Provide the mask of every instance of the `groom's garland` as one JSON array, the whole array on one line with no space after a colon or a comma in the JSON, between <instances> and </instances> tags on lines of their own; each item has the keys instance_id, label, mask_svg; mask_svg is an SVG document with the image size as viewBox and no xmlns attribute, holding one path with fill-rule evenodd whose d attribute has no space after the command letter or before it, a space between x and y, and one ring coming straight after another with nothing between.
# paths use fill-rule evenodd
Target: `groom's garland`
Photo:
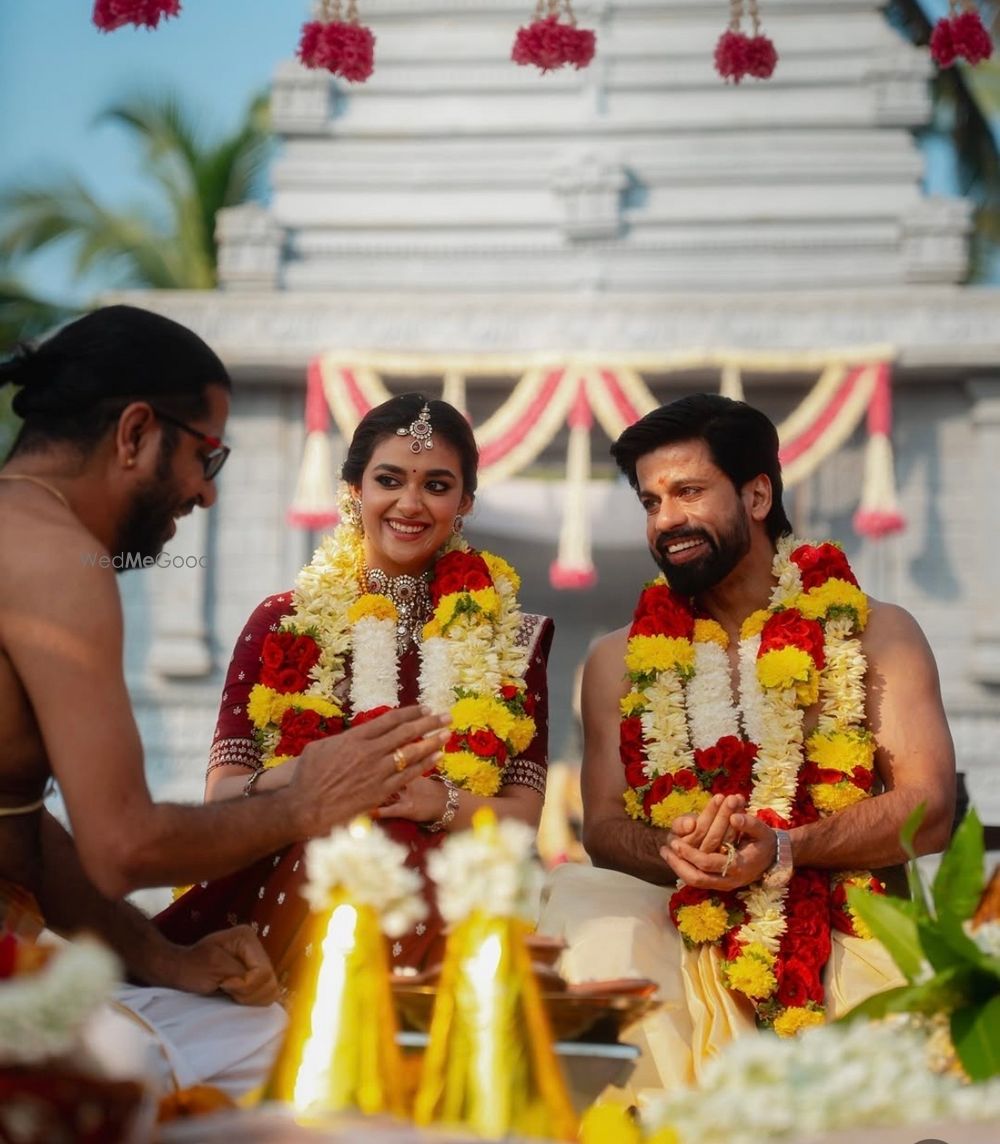
<instances>
[{"instance_id":1,"label":"groom's garland","mask_svg":"<svg viewBox=\"0 0 1000 1144\"><path fill-rule=\"evenodd\" d=\"M804 545L789 537L779 541L773 569L777 582L768 609L753 613L743 624L739 652L740 704L733 704L727 634L716 621L695 616L688 601L671 590L662 577L645 586L629 633L626 667L633 686L621 702L621 756L628 786L623 797L629 815L667 829L679 815L699 813L714 794L743 794L751 812L774 828L787 829L829 815L871 795L875 743L865 724L865 660L858 637L867 623L868 603L842 551L834 544ZM759 881L740 890L722 893L684 886L671 896L670 915L687 945L714 944L721 952L725 985L751 998L761 1022L786 1035L823 1021L822 971L831 951L831 926L857 936L868 936L845 904L848 884L882 890L869 873L797 869L787 888L767 888ZM820 710L816 729L804 740L804 711L818 701Z\"/></svg>"},{"instance_id":2,"label":"groom's garland","mask_svg":"<svg viewBox=\"0 0 1000 1144\"><path fill-rule=\"evenodd\" d=\"M363 553L360 535L351 525L342 525L321 545L314 558L300 573L294 595L294 608L263 641L261 677L250 693L247 709L267 768L299 755L307 744L368 720L399 705L399 657L396 633L398 611L388 596L362 591ZM512 567L497 555L478 553L456 535L436 560L429 585L433 611L420 640L419 700L434 710L452 710L451 735L437 769L448 780L478 795L495 795L507 760L525 751L534 736L533 703L524 683L529 654L516 640L522 617L515 597L521 581ZM349 703L333 698L346 674L350 657Z\"/></svg>"}]
</instances>

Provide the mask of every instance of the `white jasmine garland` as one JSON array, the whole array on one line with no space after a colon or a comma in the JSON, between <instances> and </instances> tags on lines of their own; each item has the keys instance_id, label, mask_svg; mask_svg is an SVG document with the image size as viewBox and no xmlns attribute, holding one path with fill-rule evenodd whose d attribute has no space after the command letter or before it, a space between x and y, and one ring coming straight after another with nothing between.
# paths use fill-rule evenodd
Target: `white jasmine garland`
<instances>
[{"instance_id":1,"label":"white jasmine garland","mask_svg":"<svg viewBox=\"0 0 1000 1144\"><path fill-rule=\"evenodd\" d=\"M407 849L392 841L384 831L354 823L350 827L337 829L325 838L314 839L307 843L305 853L307 879L302 891L314 912L329 908L332 896L340 889L354 904L373 907L379 916L381 928L389 937L399 937L427 916L427 907L422 897L420 874L405 866Z\"/></svg>"},{"instance_id":2,"label":"white jasmine garland","mask_svg":"<svg viewBox=\"0 0 1000 1144\"><path fill-rule=\"evenodd\" d=\"M535 832L525 824L510 818L497 822L490 832L470 830L450 835L441 847L428 855L428 871L437 886L437 902L442 917L451 925L459 923L476 911L503 917L519 917L534 921L543 875L533 855Z\"/></svg>"},{"instance_id":3,"label":"white jasmine garland","mask_svg":"<svg viewBox=\"0 0 1000 1144\"><path fill-rule=\"evenodd\" d=\"M381 706L394 707L398 705L399 677L396 626L393 620L366 616L352 624L351 637L352 644L351 705L354 713L369 711Z\"/></svg>"},{"instance_id":4,"label":"white jasmine garland","mask_svg":"<svg viewBox=\"0 0 1000 1144\"><path fill-rule=\"evenodd\" d=\"M454 676L452 665L450 641L442 637L432 637L423 640L419 682L420 701L434 711L445 711L452 705L454 698Z\"/></svg>"},{"instance_id":5,"label":"white jasmine garland","mask_svg":"<svg viewBox=\"0 0 1000 1144\"><path fill-rule=\"evenodd\" d=\"M38 971L19 974L0 981L0 1065L35 1064L73 1051L87 1019L109 999L120 977L119 963L113 954L96 940L81 937L61 947Z\"/></svg>"},{"instance_id":6,"label":"white jasmine garland","mask_svg":"<svg viewBox=\"0 0 1000 1144\"><path fill-rule=\"evenodd\" d=\"M670 1125L686 1144L776 1144L824 1132L882 1126L918 1125L938 1120L983 1120L1000 1115L1000 1079L972 1086L929 1071L927 1035L905 1024L856 1022L848 1026L834 1025L811 1028L792 1041L765 1034L737 1039L706 1065L699 1087L680 1090L649 1105L641 1114L646 1129L653 1130Z\"/></svg>"},{"instance_id":7,"label":"white jasmine garland","mask_svg":"<svg viewBox=\"0 0 1000 1144\"><path fill-rule=\"evenodd\" d=\"M687 712L692 746L696 749L705 749L714 745L720 738L739 735L739 720L732 698L729 658L726 650L717 643L695 641L695 672L687 686Z\"/></svg>"},{"instance_id":8,"label":"white jasmine garland","mask_svg":"<svg viewBox=\"0 0 1000 1144\"><path fill-rule=\"evenodd\" d=\"M663 672L645 691L648 707L641 717L647 757L645 767L648 778L653 778L693 765L693 755L689 745L689 734L685 708L685 695L683 683L674 672Z\"/></svg>"}]
</instances>

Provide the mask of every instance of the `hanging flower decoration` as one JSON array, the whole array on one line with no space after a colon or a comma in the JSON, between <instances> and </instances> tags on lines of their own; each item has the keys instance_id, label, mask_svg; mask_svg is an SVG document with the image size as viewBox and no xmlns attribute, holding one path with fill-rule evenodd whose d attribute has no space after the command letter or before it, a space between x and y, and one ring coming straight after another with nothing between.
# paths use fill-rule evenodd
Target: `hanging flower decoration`
<instances>
[{"instance_id":1,"label":"hanging flower decoration","mask_svg":"<svg viewBox=\"0 0 1000 1144\"><path fill-rule=\"evenodd\" d=\"M557 69L570 63L578 70L589 65L596 51L596 39L594 31L577 27L570 0L538 0L533 23L518 28L512 51L512 60L519 65L535 65L543 72ZM566 20L560 20L560 7Z\"/></svg>"},{"instance_id":2,"label":"hanging flower decoration","mask_svg":"<svg viewBox=\"0 0 1000 1144\"><path fill-rule=\"evenodd\" d=\"M182 0L95 0L93 12L93 22L102 32L109 32L128 24L154 29L158 26L160 19L174 17L179 14Z\"/></svg>"},{"instance_id":3,"label":"hanging flower decoration","mask_svg":"<svg viewBox=\"0 0 1000 1144\"><path fill-rule=\"evenodd\" d=\"M349 82L364 82L373 72L375 38L370 28L360 22L355 0L348 0L346 18L342 11L341 0L320 0L317 9L317 18L303 25L297 56L305 66L315 69L325 69Z\"/></svg>"},{"instance_id":4,"label":"hanging flower decoration","mask_svg":"<svg viewBox=\"0 0 1000 1144\"><path fill-rule=\"evenodd\" d=\"M991 57L993 50L992 41L973 0L949 0L949 15L939 20L933 30L930 42L931 57L940 68L952 67L958 59L963 59L973 66Z\"/></svg>"},{"instance_id":5,"label":"hanging flower decoration","mask_svg":"<svg viewBox=\"0 0 1000 1144\"><path fill-rule=\"evenodd\" d=\"M714 56L716 69L722 78L737 84L748 75L758 79L768 79L773 73L778 60L778 54L771 39L760 32L760 18L757 0L748 0L747 12L752 26L752 35L748 36L742 30L744 10L743 0L730 0L730 21L727 29L720 37L716 45Z\"/></svg>"}]
</instances>

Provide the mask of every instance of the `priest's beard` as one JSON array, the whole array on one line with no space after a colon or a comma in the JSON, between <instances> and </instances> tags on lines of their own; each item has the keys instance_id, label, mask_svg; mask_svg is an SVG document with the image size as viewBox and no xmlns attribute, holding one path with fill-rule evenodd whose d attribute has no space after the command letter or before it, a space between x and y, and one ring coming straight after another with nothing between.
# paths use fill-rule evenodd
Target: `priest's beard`
<instances>
[{"instance_id":1,"label":"priest's beard","mask_svg":"<svg viewBox=\"0 0 1000 1144\"><path fill-rule=\"evenodd\" d=\"M165 436L153 479L145 482L139 486L119 528L116 546L119 554L132 557L132 564L123 560L122 568L135 567L135 559L155 558L162 552L173 531L174 516L189 505L180 500L172 472L173 443Z\"/></svg>"},{"instance_id":2,"label":"priest's beard","mask_svg":"<svg viewBox=\"0 0 1000 1144\"><path fill-rule=\"evenodd\" d=\"M742 504L738 502L730 519L722 526L716 539L698 528L684 528L659 536L651 550L654 559L663 572L671 588L682 595L692 597L702 594L723 581L735 568L750 550L750 532L748 518ZM682 540L692 538L704 540L709 549L701 558L679 565L673 564L667 555L668 546Z\"/></svg>"}]
</instances>

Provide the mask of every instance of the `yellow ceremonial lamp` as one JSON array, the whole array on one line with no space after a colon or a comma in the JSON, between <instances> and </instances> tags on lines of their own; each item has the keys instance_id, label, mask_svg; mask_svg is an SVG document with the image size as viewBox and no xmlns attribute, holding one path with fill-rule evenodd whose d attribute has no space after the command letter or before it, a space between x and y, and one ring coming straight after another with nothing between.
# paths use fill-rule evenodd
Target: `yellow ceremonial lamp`
<instances>
[{"instance_id":1,"label":"yellow ceremonial lamp","mask_svg":"<svg viewBox=\"0 0 1000 1144\"><path fill-rule=\"evenodd\" d=\"M486 1138L499 1139L513 1133L567 1140L576 1139L576 1119L553 1047L553 1039L524 939L529 927L519 917L490 911L498 908L498 897L483 897L481 905L456 922L448 940L414 1112L415 1123L463 1126ZM489 810L476 812L473 825L485 860L489 859L490 844L497 839L497 819ZM461 860L455 862L455 876L477 877ZM432 867L446 917L447 889ZM493 862L498 869L511 854L494 853ZM530 831L527 845L520 861L530 861Z\"/></svg>"},{"instance_id":2,"label":"yellow ceremonial lamp","mask_svg":"<svg viewBox=\"0 0 1000 1144\"><path fill-rule=\"evenodd\" d=\"M388 958L378 910L371 904L360 903L341 885L328 896L326 908L314 914L313 956L304 968L294 997L289 1028L265 1093L265 1099L284 1101L305 1117L353 1108L367 1114L389 1113L401 1116L406 1112L402 1058L396 1042L397 1027L390 985ZM371 828L369 823L354 822L348 830L360 840Z\"/></svg>"}]
</instances>

